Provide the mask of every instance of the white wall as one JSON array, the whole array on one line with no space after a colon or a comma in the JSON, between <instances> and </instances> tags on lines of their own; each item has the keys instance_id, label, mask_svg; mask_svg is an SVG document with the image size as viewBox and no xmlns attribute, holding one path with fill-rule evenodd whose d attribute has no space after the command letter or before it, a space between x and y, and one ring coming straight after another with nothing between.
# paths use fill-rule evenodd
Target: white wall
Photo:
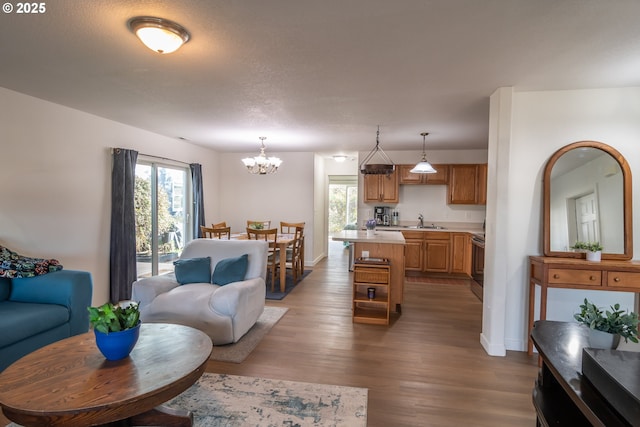
<instances>
[{"instance_id":1,"label":"white wall","mask_svg":"<svg viewBox=\"0 0 640 427\"><path fill-rule=\"evenodd\" d=\"M482 343L490 354L504 354L504 350L525 350L527 341L528 255L542 255L542 243L541 239L542 179L544 167L549 157L558 149L570 143L583 140L593 140L605 143L617 149L627 160L632 170L634 189L640 185L640 157L637 153L640 136L640 88L603 89L532 92L513 92L508 88L501 88L491 97L487 223L487 247L485 273L485 292ZM633 309L633 295L624 293L591 291L549 290L548 320L570 320L585 296L603 307L619 301L626 308ZM640 215L639 198L633 200L634 229L638 230L636 218ZM639 248L640 237L637 232L633 235L634 247Z\"/></svg>"},{"instance_id":2,"label":"white wall","mask_svg":"<svg viewBox=\"0 0 640 427\"><path fill-rule=\"evenodd\" d=\"M57 258L65 268L90 271L94 283L93 304L101 304L109 299L109 251L111 179L111 147L133 148L141 153L168 158L188 163L201 163L203 169L205 212L208 218L216 209L215 190L218 186L216 153L198 146L159 135L4 89L0 88L0 136L1 156L0 180L3 184L0 206L0 244L23 255L41 258Z\"/></svg>"},{"instance_id":3,"label":"white wall","mask_svg":"<svg viewBox=\"0 0 640 427\"><path fill-rule=\"evenodd\" d=\"M213 196L218 204L218 216L211 218L207 214L208 222L226 221L234 233L246 230L246 220L270 220L273 227L279 228L280 221L293 222L305 222L305 262L309 264L314 262L314 153L288 152L284 153L268 152L267 155L280 157L283 162L277 173L270 175L253 175L247 172L241 161L248 153L219 153L220 162L218 171L221 182L219 189Z\"/></svg>"},{"instance_id":4,"label":"white wall","mask_svg":"<svg viewBox=\"0 0 640 427\"><path fill-rule=\"evenodd\" d=\"M425 223L454 222L482 223L485 216L485 206L463 205L447 205L447 185L399 185L399 204L371 203L364 204L361 196L358 211L358 220L359 224L373 215L373 206L390 206L399 211L399 221L417 221L418 215L423 214ZM487 163L487 150L427 150L427 158L431 164L442 163L446 164ZM421 151L388 151L384 151L395 164L416 164L421 158ZM359 173L359 192L363 195L363 176ZM367 156L368 152L359 152L359 163Z\"/></svg>"}]
</instances>

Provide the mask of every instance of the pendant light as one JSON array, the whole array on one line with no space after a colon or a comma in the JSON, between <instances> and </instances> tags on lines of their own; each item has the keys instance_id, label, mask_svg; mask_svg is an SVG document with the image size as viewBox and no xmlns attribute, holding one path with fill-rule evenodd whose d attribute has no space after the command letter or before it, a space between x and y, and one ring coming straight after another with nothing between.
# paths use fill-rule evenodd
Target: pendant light
<instances>
[{"instance_id":1,"label":"pendant light","mask_svg":"<svg viewBox=\"0 0 640 427\"><path fill-rule=\"evenodd\" d=\"M426 158L425 145L428 133L424 132L419 135L423 135L423 146L422 157L421 161L416 164L414 168L409 171L412 173L417 173L424 174L435 173L437 172L429 162L428 162Z\"/></svg>"},{"instance_id":2,"label":"pendant light","mask_svg":"<svg viewBox=\"0 0 640 427\"><path fill-rule=\"evenodd\" d=\"M361 173L366 175L369 174L381 175L384 174L388 175L392 173L395 169L395 165L386 154L379 146L379 125L376 138L376 145L372 151L367 155L360 165L360 169ZM372 160L377 152L385 163L366 163Z\"/></svg>"}]
</instances>

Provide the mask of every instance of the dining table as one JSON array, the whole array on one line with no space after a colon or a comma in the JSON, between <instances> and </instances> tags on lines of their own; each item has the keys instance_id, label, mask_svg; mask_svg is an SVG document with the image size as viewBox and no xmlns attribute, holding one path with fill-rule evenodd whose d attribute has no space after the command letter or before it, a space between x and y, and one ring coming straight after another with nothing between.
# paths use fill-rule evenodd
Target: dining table
<instances>
[{"instance_id":1,"label":"dining table","mask_svg":"<svg viewBox=\"0 0 640 427\"><path fill-rule=\"evenodd\" d=\"M285 293L286 277L286 248L294 244L295 238L295 234L279 233L276 239L275 246L272 241L269 246L274 246L280 255L279 260L280 275L279 280L281 293ZM231 233L230 240L248 240L249 238L246 232L242 233Z\"/></svg>"}]
</instances>

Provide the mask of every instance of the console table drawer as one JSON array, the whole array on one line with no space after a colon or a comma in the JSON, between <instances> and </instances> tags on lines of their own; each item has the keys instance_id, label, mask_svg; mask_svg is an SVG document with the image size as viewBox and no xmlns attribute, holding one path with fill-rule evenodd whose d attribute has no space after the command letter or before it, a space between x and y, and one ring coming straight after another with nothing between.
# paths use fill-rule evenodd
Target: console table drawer
<instances>
[{"instance_id":1,"label":"console table drawer","mask_svg":"<svg viewBox=\"0 0 640 427\"><path fill-rule=\"evenodd\" d=\"M597 270L586 270L564 269L549 269L548 282L550 284L570 284L592 286L601 286L602 280L601 271Z\"/></svg>"},{"instance_id":2,"label":"console table drawer","mask_svg":"<svg viewBox=\"0 0 640 427\"><path fill-rule=\"evenodd\" d=\"M640 289L640 273L635 272L631 272L609 271L607 277L607 286L618 287L624 287L635 288Z\"/></svg>"}]
</instances>

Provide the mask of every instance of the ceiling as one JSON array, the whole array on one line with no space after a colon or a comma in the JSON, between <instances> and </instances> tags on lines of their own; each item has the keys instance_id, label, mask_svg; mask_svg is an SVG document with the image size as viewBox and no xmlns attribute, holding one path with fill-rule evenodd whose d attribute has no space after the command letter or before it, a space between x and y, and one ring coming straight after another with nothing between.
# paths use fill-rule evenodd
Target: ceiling
<instances>
[{"instance_id":1,"label":"ceiling","mask_svg":"<svg viewBox=\"0 0 640 427\"><path fill-rule=\"evenodd\" d=\"M386 150L422 150L421 132L428 132L427 149L482 149L487 147L490 96L498 87L511 86L518 91L640 86L640 0L317 0L225 0L175 1L57 0L46 2L45 14L0 13L0 86L154 132L227 152L257 152L260 136L266 136L267 153L282 151L314 151L324 153L373 149L378 124L381 147ZM174 20L188 29L192 39L174 54L160 55L144 47L127 28L127 19L143 14Z\"/></svg>"}]
</instances>

